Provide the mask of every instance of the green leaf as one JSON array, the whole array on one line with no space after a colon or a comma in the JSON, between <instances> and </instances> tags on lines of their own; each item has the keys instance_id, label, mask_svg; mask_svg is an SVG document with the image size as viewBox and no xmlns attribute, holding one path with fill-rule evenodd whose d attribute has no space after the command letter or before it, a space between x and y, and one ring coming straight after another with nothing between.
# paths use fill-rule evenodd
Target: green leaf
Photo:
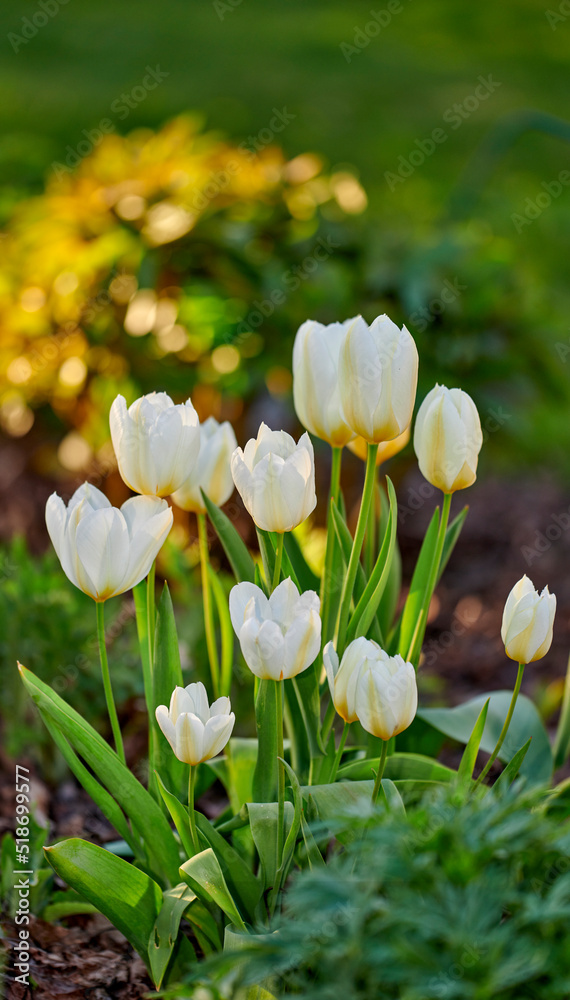
<instances>
[{"instance_id":1,"label":"green leaf","mask_svg":"<svg viewBox=\"0 0 570 1000\"><path fill-rule=\"evenodd\" d=\"M209 761L208 765L222 782L230 800L231 808L234 814L239 813L242 806L253 799L253 779L258 756L258 743L256 739L240 737L232 737L226 748L225 755Z\"/></svg>"},{"instance_id":2,"label":"green leaf","mask_svg":"<svg viewBox=\"0 0 570 1000\"><path fill-rule=\"evenodd\" d=\"M345 569L348 565L351 553L353 540L349 529L338 508L332 499L331 504L331 512L333 523L339 544L339 548L341 553ZM362 565L359 563L357 569L353 594L356 602L360 599L366 586L366 579ZM371 633L371 637L382 644L382 637L377 620L375 619L372 626Z\"/></svg>"},{"instance_id":3,"label":"green leaf","mask_svg":"<svg viewBox=\"0 0 570 1000\"><path fill-rule=\"evenodd\" d=\"M435 554L440 515L439 508L436 508L433 514L427 531L422 544L403 611L399 631L398 652L406 659L410 650L412 640L421 611L430 570Z\"/></svg>"},{"instance_id":4,"label":"green leaf","mask_svg":"<svg viewBox=\"0 0 570 1000\"><path fill-rule=\"evenodd\" d=\"M208 575L218 614L221 640L220 675L220 691L221 695L229 696L231 689L234 655L234 634L229 611L229 604L227 595L218 575L208 562Z\"/></svg>"},{"instance_id":5,"label":"green leaf","mask_svg":"<svg viewBox=\"0 0 570 1000\"><path fill-rule=\"evenodd\" d=\"M556 770L565 763L570 753L570 656L569 658L566 673L563 698L560 716L557 729L554 747L554 766Z\"/></svg>"},{"instance_id":6,"label":"green leaf","mask_svg":"<svg viewBox=\"0 0 570 1000\"><path fill-rule=\"evenodd\" d=\"M393 624L400 594L402 577L401 556L396 536L387 582L377 610L377 617L382 634L387 637ZM390 506L385 491L379 487L381 503L381 511L379 525L379 537L384 537L388 521ZM396 522L397 520L397 508L396 510Z\"/></svg>"},{"instance_id":7,"label":"green leaf","mask_svg":"<svg viewBox=\"0 0 570 1000\"><path fill-rule=\"evenodd\" d=\"M381 781L382 788L385 798L387 806L389 811L405 817L406 813L405 805L399 792L395 784L388 778L383 777Z\"/></svg>"},{"instance_id":8,"label":"green leaf","mask_svg":"<svg viewBox=\"0 0 570 1000\"><path fill-rule=\"evenodd\" d=\"M302 799L299 782L295 773L289 765L283 758L279 758L288 774L292 789L294 810L293 819L285 840L282 859L277 874L276 882L277 888L284 884L292 860L301 823L302 809Z\"/></svg>"},{"instance_id":9,"label":"green leaf","mask_svg":"<svg viewBox=\"0 0 570 1000\"><path fill-rule=\"evenodd\" d=\"M148 943L162 904L162 893L157 883L146 874L124 860L95 845L81 839L73 838L44 849L48 861L60 877L105 915L133 946L150 970Z\"/></svg>"},{"instance_id":10,"label":"green leaf","mask_svg":"<svg viewBox=\"0 0 570 1000\"><path fill-rule=\"evenodd\" d=\"M159 791L173 821L186 855L191 857L194 853L194 850L190 834L189 825L189 818L187 808L165 786L158 772L156 773Z\"/></svg>"},{"instance_id":11,"label":"green leaf","mask_svg":"<svg viewBox=\"0 0 570 1000\"><path fill-rule=\"evenodd\" d=\"M258 746L258 754L253 781L253 797L255 801L267 802L274 801L277 787L277 755L278 749L276 727L276 683L272 680L260 680L255 704L256 722Z\"/></svg>"},{"instance_id":12,"label":"green leaf","mask_svg":"<svg viewBox=\"0 0 570 1000\"><path fill-rule=\"evenodd\" d=\"M294 532L286 532L284 542L285 551L296 576L301 592L312 590L319 593L320 585L320 581L310 567L307 562Z\"/></svg>"},{"instance_id":13,"label":"green leaf","mask_svg":"<svg viewBox=\"0 0 570 1000\"><path fill-rule=\"evenodd\" d=\"M516 752L492 786L492 792L495 794L504 790L514 781L519 773L522 763L531 745L532 738L529 738L525 744Z\"/></svg>"},{"instance_id":14,"label":"green leaf","mask_svg":"<svg viewBox=\"0 0 570 1000\"><path fill-rule=\"evenodd\" d=\"M236 578L237 582L247 581L254 582L255 576L255 564L243 540L227 516L201 491L204 502L208 515L222 545Z\"/></svg>"},{"instance_id":15,"label":"green leaf","mask_svg":"<svg viewBox=\"0 0 570 1000\"><path fill-rule=\"evenodd\" d=\"M439 581L446 567L460 534L469 509L466 505L462 510L449 525L447 529L442 552L442 556L438 573L437 581Z\"/></svg>"},{"instance_id":16,"label":"green leaf","mask_svg":"<svg viewBox=\"0 0 570 1000\"><path fill-rule=\"evenodd\" d=\"M388 580L396 540L397 520L397 500L392 481L387 476L387 484L390 501L390 511L383 541L375 566L350 620L347 632L347 643L360 636L366 635L372 623Z\"/></svg>"},{"instance_id":17,"label":"green leaf","mask_svg":"<svg viewBox=\"0 0 570 1000\"><path fill-rule=\"evenodd\" d=\"M159 705L169 706L171 697L176 686L183 687L184 683L182 674L177 630L172 603L168 587L165 582L158 606L155 633L154 667L152 672L153 688L153 699L152 712L149 718L149 724L152 728L157 750L155 761L160 773L167 776L169 786L178 795L182 795L187 783L187 765L178 760L156 722L155 711Z\"/></svg>"},{"instance_id":18,"label":"green leaf","mask_svg":"<svg viewBox=\"0 0 570 1000\"><path fill-rule=\"evenodd\" d=\"M182 917L192 902L197 898L194 892L182 882L163 894L162 905L150 935L148 946L149 961L151 972L156 989L160 989L164 976L176 946L184 953L185 964L196 961L196 955L189 940L183 935L179 936L179 928Z\"/></svg>"},{"instance_id":19,"label":"green leaf","mask_svg":"<svg viewBox=\"0 0 570 1000\"><path fill-rule=\"evenodd\" d=\"M178 880L175 874L179 864L178 847L169 825L159 805L125 766L106 742L81 716L29 670L21 666L20 671L24 684L43 717L49 719L81 756L129 818L148 855L149 866L154 873L175 884Z\"/></svg>"},{"instance_id":20,"label":"green leaf","mask_svg":"<svg viewBox=\"0 0 570 1000\"><path fill-rule=\"evenodd\" d=\"M198 829L215 853L226 881L234 898L240 905L243 912L247 913L249 920L253 922L256 909L262 895L262 886L260 881L255 877L243 858L235 849L212 825L204 815L196 813L196 821Z\"/></svg>"},{"instance_id":21,"label":"green leaf","mask_svg":"<svg viewBox=\"0 0 570 1000\"><path fill-rule=\"evenodd\" d=\"M424 780L444 782L448 782L456 775L455 771L433 759L419 754L395 752L387 757L384 775L393 781L398 780ZM371 772L379 767L379 758L373 759L360 759L343 765L339 770L340 779L359 780L365 780L371 777Z\"/></svg>"},{"instance_id":22,"label":"green leaf","mask_svg":"<svg viewBox=\"0 0 570 1000\"><path fill-rule=\"evenodd\" d=\"M480 711L486 700L490 701L486 722L481 741L481 748L489 754L494 749L508 711L512 695L511 691L498 691L482 695L454 708L441 708L419 709L418 716L445 735L461 743L467 743ZM550 781L553 769L553 757L548 737L536 708L530 699L523 695L519 696L507 736L499 755L501 760L508 762L515 751L532 736L532 742L519 771L528 779L530 787Z\"/></svg>"},{"instance_id":23,"label":"green leaf","mask_svg":"<svg viewBox=\"0 0 570 1000\"><path fill-rule=\"evenodd\" d=\"M201 899L211 900L220 907L233 924L243 930L246 929L243 919L226 883L220 864L213 850L209 848L191 858L180 867L180 876Z\"/></svg>"},{"instance_id":24,"label":"green leaf","mask_svg":"<svg viewBox=\"0 0 570 1000\"><path fill-rule=\"evenodd\" d=\"M486 721L489 704L489 699L487 699L480 712L466 746L458 769L458 775L460 779L470 781L473 775Z\"/></svg>"},{"instance_id":25,"label":"green leaf","mask_svg":"<svg viewBox=\"0 0 570 1000\"><path fill-rule=\"evenodd\" d=\"M256 531L262 562L265 577L268 587L272 586L275 559L275 547L273 546L269 532L256 527Z\"/></svg>"},{"instance_id":26,"label":"green leaf","mask_svg":"<svg viewBox=\"0 0 570 1000\"><path fill-rule=\"evenodd\" d=\"M261 864L261 877L264 888L266 889L274 886L278 867L277 850L277 836L278 804L274 802L260 803L255 802L247 804L250 826L253 839ZM294 810L290 802L284 802L285 814L285 831L287 836L293 822Z\"/></svg>"},{"instance_id":27,"label":"green leaf","mask_svg":"<svg viewBox=\"0 0 570 1000\"><path fill-rule=\"evenodd\" d=\"M321 853L309 825L302 813L301 820L301 828L306 854L308 864L310 869L313 870L316 868L325 867L325 862Z\"/></svg>"}]
</instances>

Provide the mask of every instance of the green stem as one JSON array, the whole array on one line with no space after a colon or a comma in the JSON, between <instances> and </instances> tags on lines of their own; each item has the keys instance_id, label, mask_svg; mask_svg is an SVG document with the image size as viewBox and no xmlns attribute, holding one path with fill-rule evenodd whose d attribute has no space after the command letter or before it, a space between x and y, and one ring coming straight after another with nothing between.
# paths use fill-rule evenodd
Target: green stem
<instances>
[{"instance_id":1,"label":"green stem","mask_svg":"<svg viewBox=\"0 0 570 1000\"><path fill-rule=\"evenodd\" d=\"M215 632L212 598L208 570L209 560L206 519L205 514L197 512L197 517L203 598L204 620L206 640L214 698L219 698L220 678L219 660Z\"/></svg>"},{"instance_id":2,"label":"green stem","mask_svg":"<svg viewBox=\"0 0 570 1000\"><path fill-rule=\"evenodd\" d=\"M388 741L383 741L382 752L379 761L379 766L374 785L372 796L372 803L376 804L381 786L382 777L384 772L388 748Z\"/></svg>"},{"instance_id":3,"label":"green stem","mask_svg":"<svg viewBox=\"0 0 570 1000\"><path fill-rule=\"evenodd\" d=\"M376 458L379 444L369 444L368 447L365 479L359 515L348 566L342 592L337 631L337 652L340 660L344 651L347 625L355 581L368 519L368 513L373 496L376 479Z\"/></svg>"},{"instance_id":4,"label":"green stem","mask_svg":"<svg viewBox=\"0 0 570 1000\"><path fill-rule=\"evenodd\" d=\"M188 797L188 808L190 831L192 843L196 854L200 853L201 849L199 843L195 817L194 803L195 795L195 787L197 770L196 766L190 765L189 770Z\"/></svg>"},{"instance_id":5,"label":"green stem","mask_svg":"<svg viewBox=\"0 0 570 1000\"><path fill-rule=\"evenodd\" d=\"M284 811L285 789L285 770L282 761L284 754L283 729L283 697L284 681L276 681L276 714L277 736L277 756L282 759L278 761L278 811L277 834L277 851L276 860L277 868L281 867L284 842Z\"/></svg>"},{"instance_id":6,"label":"green stem","mask_svg":"<svg viewBox=\"0 0 570 1000\"><path fill-rule=\"evenodd\" d=\"M507 715L496 745L490 757L475 783L474 789L478 787L483 781L497 757L501 749L507 734L513 715L520 690L525 667L525 663L519 663L517 677L511 701Z\"/></svg>"},{"instance_id":7,"label":"green stem","mask_svg":"<svg viewBox=\"0 0 570 1000\"><path fill-rule=\"evenodd\" d=\"M351 723L345 722L336 754L334 760L331 772L327 783L334 783L336 778L349 731Z\"/></svg>"},{"instance_id":8,"label":"green stem","mask_svg":"<svg viewBox=\"0 0 570 1000\"><path fill-rule=\"evenodd\" d=\"M97 616L97 629L102 675L105 697L115 745L116 751L123 764L126 764L121 732L113 695L108 663L105 638L104 609L104 602L96 602Z\"/></svg>"},{"instance_id":9,"label":"green stem","mask_svg":"<svg viewBox=\"0 0 570 1000\"><path fill-rule=\"evenodd\" d=\"M321 734L322 742L325 749L329 739L333 724L335 715L335 709L333 701L331 696L324 717ZM328 684L327 689L328 691Z\"/></svg>"},{"instance_id":10,"label":"green stem","mask_svg":"<svg viewBox=\"0 0 570 1000\"><path fill-rule=\"evenodd\" d=\"M376 561L376 505L377 481L376 479L374 493L370 505L366 530L365 545L365 571L367 580L370 578Z\"/></svg>"},{"instance_id":11,"label":"green stem","mask_svg":"<svg viewBox=\"0 0 570 1000\"><path fill-rule=\"evenodd\" d=\"M147 579L147 605L148 627L149 656L149 660L152 676L152 669L154 661L155 614L155 585L156 559L152 564Z\"/></svg>"},{"instance_id":12,"label":"green stem","mask_svg":"<svg viewBox=\"0 0 570 1000\"><path fill-rule=\"evenodd\" d=\"M430 604L437 581L447 529L452 498L452 494L444 494L443 506L439 525L435 551L421 609L416 624L406 659L415 664L419 656L427 622Z\"/></svg>"},{"instance_id":13,"label":"green stem","mask_svg":"<svg viewBox=\"0 0 570 1000\"><path fill-rule=\"evenodd\" d=\"M280 579L282 561L284 546L284 533L277 534L276 545L274 569L271 590L275 590L279 583Z\"/></svg>"},{"instance_id":14,"label":"green stem","mask_svg":"<svg viewBox=\"0 0 570 1000\"><path fill-rule=\"evenodd\" d=\"M340 494L340 477L342 454L342 448L332 447L331 474L328 505L327 510L327 531L324 568L321 587L322 646L331 638L331 593L334 582L332 578L336 543L336 534L332 520L331 505L333 499L337 505Z\"/></svg>"}]
</instances>

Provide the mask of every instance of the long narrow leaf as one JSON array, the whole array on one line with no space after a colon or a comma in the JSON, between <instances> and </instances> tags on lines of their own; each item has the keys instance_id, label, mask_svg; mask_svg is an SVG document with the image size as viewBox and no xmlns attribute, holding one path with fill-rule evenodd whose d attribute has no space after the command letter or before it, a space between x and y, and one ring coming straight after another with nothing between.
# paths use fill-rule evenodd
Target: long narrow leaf
<instances>
[{"instance_id":1,"label":"long narrow leaf","mask_svg":"<svg viewBox=\"0 0 570 1000\"><path fill-rule=\"evenodd\" d=\"M397 500L392 481L387 476L387 482L390 501L390 511L384 539L373 571L351 619L348 627L347 642L361 635L366 635L374 618L388 579L395 546L397 525Z\"/></svg>"},{"instance_id":2,"label":"long narrow leaf","mask_svg":"<svg viewBox=\"0 0 570 1000\"><path fill-rule=\"evenodd\" d=\"M458 770L458 775L460 779L470 781L473 775L474 770L485 726L490 699L487 699L482 708L477 719L465 748Z\"/></svg>"},{"instance_id":3,"label":"long narrow leaf","mask_svg":"<svg viewBox=\"0 0 570 1000\"><path fill-rule=\"evenodd\" d=\"M253 582L255 575L255 564L243 540L227 516L201 491L208 515L222 545L238 582L246 581Z\"/></svg>"},{"instance_id":4,"label":"long narrow leaf","mask_svg":"<svg viewBox=\"0 0 570 1000\"><path fill-rule=\"evenodd\" d=\"M399 653L406 659L421 610L423 602L430 569L434 558L438 531L440 513L438 507L434 512L422 544L413 575L409 591L402 615L399 637Z\"/></svg>"}]
</instances>

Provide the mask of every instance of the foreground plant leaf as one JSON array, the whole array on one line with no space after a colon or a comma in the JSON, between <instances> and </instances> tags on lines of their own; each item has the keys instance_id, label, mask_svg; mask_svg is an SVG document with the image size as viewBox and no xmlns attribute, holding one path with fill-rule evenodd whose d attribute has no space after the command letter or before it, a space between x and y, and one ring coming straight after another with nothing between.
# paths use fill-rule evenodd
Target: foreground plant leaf
<instances>
[{"instance_id":1,"label":"foreground plant leaf","mask_svg":"<svg viewBox=\"0 0 570 1000\"><path fill-rule=\"evenodd\" d=\"M243 540L225 513L219 508L201 491L208 515L214 527L234 573L237 582L247 581L254 582L255 578L255 564Z\"/></svg>"},{"instance_id":2,"label":"foreground plant leaf","mask_svg":"<svg viewBox=\"0 0 570 1000\"><path fill-rule=\"evenodd\" d=\"M234 925L242 930L246 930L246 926L235 901L228 887L218 860L213 850L209 848L191 858L180 867L180 875L201 900L212 901L219 906Z\"/></svg>"},{"instance_id":3,"label":"foreground plant leaf","mask_svg":"<svg viewBox=\"0 0 570 1000\"><path fill-rule=\"evenodd\" d=\"M182 970L197 959L191 944L185 936L179 934L180 922L185 912L197 897L187 885L181 883L163 894L162 906L152 929L148 945L149 963L156 990L160 988L166 971L177 945L178 958Z\"/></svg>"}]
</instances>

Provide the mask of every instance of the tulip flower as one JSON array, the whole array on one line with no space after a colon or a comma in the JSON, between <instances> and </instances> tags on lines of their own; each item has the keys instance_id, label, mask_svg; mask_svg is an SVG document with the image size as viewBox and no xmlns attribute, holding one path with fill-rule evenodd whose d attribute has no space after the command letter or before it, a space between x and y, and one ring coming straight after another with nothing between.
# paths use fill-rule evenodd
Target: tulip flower
<instances>
[{"instance_id":1,"label":"tulip flower","mask_svg":"<svg viewBox=\"0 0 570 1000\"><path fill-rule=\"evenodd\" d=\"M503 613L501 635L507 656L520 663L528 663L542 658L548 651L552 643L554 617L556 610L556 596L550 594L547 587L539 594L525 574L515 585L508 596Z\"/></svg>"},{"instance_id":2,"label":"tulip flower","mask_svg":"<svg viewBox=\"0 0 570 1000\"><path fill-rule=\"evenodd\" d=\"M385 741L405 730L414 719L417 709L417 692L416 675L413 665L398 655L391 657L373 640L357 639L347 648L343 662L355 644L361 644L354 654L353 671L357 665L355 661L360 660L360 671L357 679L355 699L355 708L358 719L365 730Z\"/></svg>"},{"instance_id":3,"label":"tulip flower","mask_svg":"<svg viewBox=\"0 0 570 1000\"><path fill-rule=\"evenodd\" d=\"M238 447L231 458L231 469L234 482L247 510L258 528L281 533L292 530L306 519L316 505L314 461L313 446L307 433L303 434L297 444L291 436L283 431L272 431L262 422L256 439L248 440L244 450Z\"/></svg>"},{"instance_id":4,"label":"tulip flower","mask_svg":"<svg viewBox=\"0 0 570 1000\"><path fill-rule=\"evenodd\" d=\"M358 719L356 708L356 692L358 679L367 656L369 640L360 637L350 643L345 651L339 666L339 658L332 641L327 643L323 651L323 662L327 677L331 697L336 711L346 723L352 723Z\"/></svg>"},{"instance_id":5,"label":"tulip flower","mask_svg":"<svg viewBox=\"0 0 570 1000\"><path fill-rule=\"evenodd\" d=\"M242 582L232 588L229 601L231 621L248 667L258 678L278 681L295 677L313 663L319 651L321 635L320 602L318 595L313 591L306 591L301 595L289 577L278 585L269 598L254 583Z\"/></svg>"},{"instance_id":6,"label":"tulip flower","mask_svg":"<svg viewBox=\"0 0 570 1000\"><path fill-rule=\"evenodd\" d=\"M552 641L554 620L556 609L556 596L550 594L547 586L540 595L525 574L515 585L509 594L504 608L501 631L501 635L507 656L518 662L518 672L508 712L496 745L488 760L476 781L475 787L481 784L500 752L508 732L522 683L525 665L541 658L548 652Z\"/></svg>"},{"instance_id":7,"label":"tulip flower","mask_svg":"<svg viewBox=\"0 0 570 1000\"><path fill-rule=\"evenodd\" d=\"M46 503L46 522L49 534L65 574L73 584L98 603L130 590L146 576L172 525L173 513L166 501L150 496L129 498L119 509L113 507L103 493L89 483L84 483L73 495L67 508L57 493L52 494Z\"/></svg>"},{"instance_id":8,"label":"tulip flower","mask_svg":"<svg viewBox=\"0 0 570 1000\"><path fill-rule=\"evenodd\" d=\"M214 757L221 752L229 741L235 722L235 717L228 697L221 697L209 705L206 689L201 682L194 682L184 688L177 686L172 694L169 708L164 705L157 706L155 714L158 724L179 761L189 764L188 805L190 833L195 854L201 851L195 819L194 802L197 765Z\"/></svg>"},{"instance_id":9,"label":"tulip flower","mask_svg":"<svg viewBox=\"0 0 570 1000\"><path fill-rule=\"evenodd\" d=\"M422 474L434 486L449 494L472 485L476 478L478 456L483 441L480 420L476 406L468 394L456 387L450 390L437 384L428 394L422 403L417 415L414 433L414 447Z\"/></svg>"},{"instance_id":10,"label":"tulip flower","mask_svg":"<svg viewBox=\"0 0 570 1000\"><path fill-rule=\"evenodd\" d=\"M408 427L402 433L392 440L379 443L376 459L377 468L403 450L410 440L410 428ZM358 436L348 443L349 450L362 460L366 462L367 454L367 443L362 437Z\"/></svg>"},{"instance_id":11,"label":"tulip flower","mask_svg":"<svg viewBox=\"0 0 570 1000\"><path fill-rule=\"evenodd\" d=\"M159 726L177 758L184 763L195 766L214 757L222 751L230 738L235 722L235 716L231 709L230 699L226 697L218 698L210 707L205 687L200 681L183 688L177 686L172 694L169 708L163 704L156 708L156 718Z\"/></svg>"},{"instance_id":12,"label":"tulip flower","mask_svg":"<svg viewBox=\"0 0 570 1000\"><path fill-rule=\"evenodd\" d=\"M389 441L403 433L411 421L417 387L418 367L418 353L414 340L406 327L399 328L385 314L376 318L369 327L361 316L353 320L348 327L340 350L339 371L340 397L345 418L351 429L371 444Z\"/></svg>"},{"instance_id":13,"label":"tulip flower","mask_svg":"<svg viewBox=\"0 0 570 1000\"><path fill-rule=\"evenodd\" d=\"M345 419L340 398L339 377L339 360L340 352L347 330L354 320L324 325L308 319L298 330L293 347L293 392L295 409L299 419L308 431L337 448L343 447L355 436Z\"/></svg>"},{"instance_id":14,"label":"tulip flower","mask_svg":"<svg viewBox=\"0 0 570 1000\"><path fill-rule=\"evenodd\" d=\"M201 491L217 506L221 506L230 498L234 487L229 460L237 447L237 441L231 424L227 421L220 424L214 417L209 417L200 426L200 445L198 458L182 485L173 493L172 500L183 510L204 514L206 510Z\"/></svg>"},{"instance_id":15,"label":"tulip flower","mask_svg":"<svg viewBox=\"0 0 570 1000\"><path fill-rule=\"evenodd\" d=\"M125 483L136 493L165 497L180 488L188 479L198 458L200 447L200 433L198 416L190 400L176 406L165 392L153 392L138 399L127 409L124 397L119 394L113 402L110 413L110 426L112 441L121 475Z\"/></svg>"}]
</instances>

